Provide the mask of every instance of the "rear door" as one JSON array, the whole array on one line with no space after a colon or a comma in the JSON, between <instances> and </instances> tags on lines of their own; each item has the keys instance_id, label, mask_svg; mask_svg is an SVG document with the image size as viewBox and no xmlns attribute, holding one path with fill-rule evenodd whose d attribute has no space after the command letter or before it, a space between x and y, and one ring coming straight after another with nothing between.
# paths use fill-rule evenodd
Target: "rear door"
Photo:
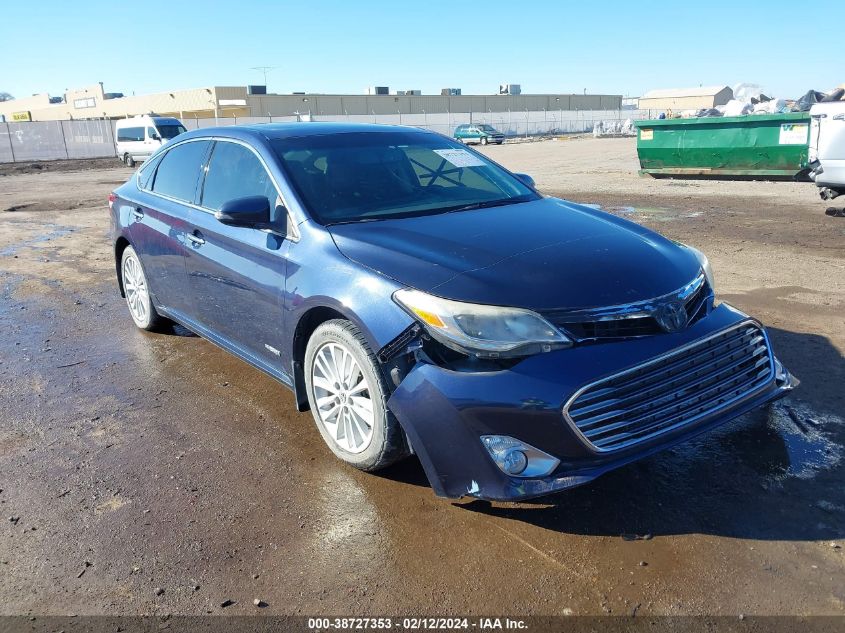
<instances>
[{"instance_id":1,"label":"rear door","mask_svg":"<svg viewBox=\"0 0 845 633\"><path fill-rule=\"evenodd\" d=\"M190 317L191 305L184 258L188 252L188 233L193 230L190 221L197 195L200 177L211 143L207 140L193 140L176 145L146 165L139 173L139 199L135 201L130 217L129 238L140 258L157 304L179 320Z\"/></svg>"},{"instance_id":2,"label":"rear door","mask_svg":"<svg viewBox=\"0 0 845 633\"><path fill-rule=\"evenodd\" d=\"M283 334L283 298L285 286L288 222L288 215L275 184L258 153L243 143L218 139L212 150L202 188L200 206L206 211L196 213L187 260L188 277L197 320L211 338L216 337L256 363L288 374L282 364ZM214 214L225 202L248 196L266 196L273 214L272 229L227 226L217 221Z\"/></svg>"}]
</instances>

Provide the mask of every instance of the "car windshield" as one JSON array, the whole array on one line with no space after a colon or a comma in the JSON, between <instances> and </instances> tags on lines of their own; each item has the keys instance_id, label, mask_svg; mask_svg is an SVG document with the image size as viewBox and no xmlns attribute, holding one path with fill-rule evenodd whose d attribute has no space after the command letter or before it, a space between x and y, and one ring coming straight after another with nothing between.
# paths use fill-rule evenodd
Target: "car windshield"
<instances>
[{"instance_id":1,"label":"car windshield","mask_svg":"<svg viewBox=\"0 0 845 633\"><path fill-rule=\"evenodd\" d=\"M482 124L477 127L481 130L489 132L494 132L497 130L491 126L486 124Z\"/></svg>"},{"instance_id":2,"label":"car windshield","mask_svg":"<svg viewBox=\"0 0 845 633\"><path fill-rule=\"evenodd\" d=\"M359 132L301 136L273 141L274 148L290 180L314 219L325 225L432 214L511 204L536 199L539 195L512 175L480 155L449 139L432 133L409 131Z\"/></svg>"},{"instance_id":3,"label":"car windshield","mask_svg":"<svg viewBox=\"0 0 845 633\"><path fill-rule=\"evenodd\" d=\"M164 125L157 125L157 129L160 135L164 139L172 139L182 133L186 132L186 128L180 124L168 124Z\"/></svg>"}]
</instances>

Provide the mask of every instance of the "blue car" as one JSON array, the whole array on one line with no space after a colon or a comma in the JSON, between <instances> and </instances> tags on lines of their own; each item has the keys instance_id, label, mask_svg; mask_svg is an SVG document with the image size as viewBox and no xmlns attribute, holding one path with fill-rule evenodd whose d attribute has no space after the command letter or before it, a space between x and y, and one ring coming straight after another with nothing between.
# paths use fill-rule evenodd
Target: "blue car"
<instances>
[{"instance_id":1,"label":"blue car","mask_svg":"<svg viewBox=\"0 0 845 633\"><path fill-rule=\"evenodd\" d=\"M713 275L705 255L619 217L538 193L530 177L511 173L486 157L442 135L406 127L321 123L293 123L194 130L158 150L131 179L109 197L117 281L136 326L149 331L179 323L292 388L299 411L310 410L325 444L341 459L359 469L374 471L416 454L437 496L509 500L538 496L584 484L605 472L677 444L786 394L797 383L776 358L763 325L727 304L715 304Z\"/></svg>"}]
</instances>

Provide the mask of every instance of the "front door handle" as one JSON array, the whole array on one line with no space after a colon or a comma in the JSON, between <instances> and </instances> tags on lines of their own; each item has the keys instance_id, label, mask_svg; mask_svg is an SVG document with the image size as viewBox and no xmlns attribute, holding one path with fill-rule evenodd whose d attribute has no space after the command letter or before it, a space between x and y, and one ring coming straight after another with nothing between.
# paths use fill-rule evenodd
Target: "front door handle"
<instances>
[{"instance_id":1,"label":"front door handle","mask_svg":"<svg viewBox=\"0 0 845 633\"><path fill-rule=\"evenodd\" d=\"M845 114L841 113L840 113L833 116L833 120L845 120Z\"/></svg>"},{"instance_id":2,"label":"front door handle","mask_svg":"<svg viewBox=\"0 0 845 633\"><path fill-rule=\"evenodd\" d=\"M139 207L135 207L132 211L133 216L138 220L139 220L143 219L144 215L144 214L143 210Z\"/></svg>"},{"instance_id":3,"label":"front door handle","mask_svg":"<svg viewBox=\"0 0 845 633\"><path fill-rule=\"evenodd\" d=\"M199 231L195 231L192 233L187 234L187 238L196 246L204 245L205 240L202 235Z\"/></svg>"}]
</instances>

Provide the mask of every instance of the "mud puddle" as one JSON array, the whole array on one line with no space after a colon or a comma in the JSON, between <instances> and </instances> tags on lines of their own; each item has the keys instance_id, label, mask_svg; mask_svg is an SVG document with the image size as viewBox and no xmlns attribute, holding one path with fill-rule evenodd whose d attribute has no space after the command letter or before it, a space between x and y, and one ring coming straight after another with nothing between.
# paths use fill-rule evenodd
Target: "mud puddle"
<instances>
[{"instance_id":1,"label":"mud puddle","mask_svg":"<svg viewBox=\"0 0 845 633\"><path fill-rule=\"evenodd\" d=\"M75 228L54 224L44 224L45 232L34 237L3 248L0 252L0 256L13 256L19 253L21 249L30 247L59 238L66 236L74 232Z\"/></svg>"},{"instance_id":2,"label":"mud puddle","mask_svg":"<svg viewBox=\"0 0 845 633\"><path fill-rule=\"evenodd\" d=\"M842 457L843 447L834 441L833 436L835 431L842 428L843 420L836 416L817 413L805 404L792 402L786 403L779 402L769 408L767 423L763 430L776 433L782 441L785 452L776 456L760 455L769 459L766 465L773 476L784 477L812 478L821 470L828 470L838 466Z\"/></svg>"}]
</instances>

